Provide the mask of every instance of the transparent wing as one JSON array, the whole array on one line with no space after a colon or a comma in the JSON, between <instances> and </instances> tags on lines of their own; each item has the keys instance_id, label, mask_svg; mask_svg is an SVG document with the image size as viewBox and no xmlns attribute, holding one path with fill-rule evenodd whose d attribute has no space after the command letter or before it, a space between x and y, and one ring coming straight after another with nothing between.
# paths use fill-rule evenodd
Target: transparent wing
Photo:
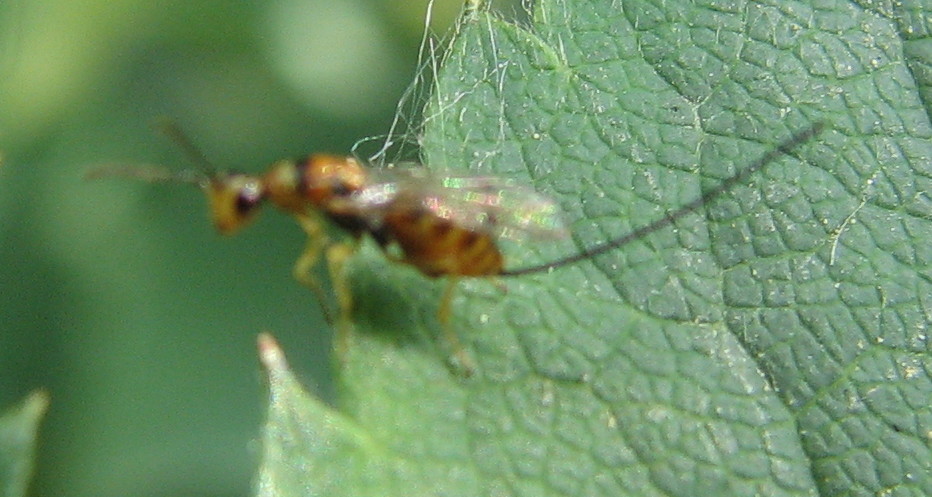
<instances>
[{"instance_id":1,"label":"transparent wing","mask_svg":"<svg viewBox=\"0 0 932 497\"><path fill-rule=\"evenodd\" d=\"M510 239L539 238L558 238L568 236L558 207L552 200L512 180L491 176L470 176L462 174L430 171L421 167L397 167L378 171L373 182L353 196L359 211L369 213L374 218L384 216L386 210L403 203L407 205L416 204L440 218L447 219L464 228Z\"/></svg>"}]
</instances>

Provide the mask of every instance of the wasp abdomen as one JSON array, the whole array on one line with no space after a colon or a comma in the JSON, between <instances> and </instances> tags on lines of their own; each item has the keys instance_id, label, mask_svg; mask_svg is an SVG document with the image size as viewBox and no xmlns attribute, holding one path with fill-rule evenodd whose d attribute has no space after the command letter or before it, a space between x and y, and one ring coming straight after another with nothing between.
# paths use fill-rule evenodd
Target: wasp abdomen
<instances>
[{"instance_id":1,"label":"wasp abdomen","mask_svg":"<svg viewBox=\"0 0 932 497\"><path fill-rule=\"evenodd\" d=\"M405 262L415 267L426 275L433 277L446 276L490 276L498 274L502 271L503 263L502 255L491 235L462 228L449 220L439 217L424 209L416 208L401 209L396 207L387 212L384 221L384 228L389 238L398 244L403 253Z\"/></svg>"}]
</instances>

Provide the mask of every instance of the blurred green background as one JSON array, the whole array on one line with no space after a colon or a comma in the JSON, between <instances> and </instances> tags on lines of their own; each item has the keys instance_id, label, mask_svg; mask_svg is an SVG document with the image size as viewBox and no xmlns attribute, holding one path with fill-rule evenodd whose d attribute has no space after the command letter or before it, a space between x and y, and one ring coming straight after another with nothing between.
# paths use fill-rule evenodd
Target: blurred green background
<instances>
[{"instance_id":1,"label":"blurred green background","mask_svg":"<svg viewBox=\"0 0 932 497\"><path fill-rule=\"evenodd\" d=\"M329 333L312 294L290 278L291 267L305 240L292 220L270 210L236 238L220 238L208 224L204 198L191 187L115 180L84 181L85 172L96 165L156 163L181 168L191 166L177 146L153 131L153 123L161 117L175 118L214 163L256 172L272 161L316 151L346 153L357 139L387 132L397 101L413 78L427 0L274 0L270 1L14 0L0 3L0 230L0 408L6 408L37 388L51 393L32 496L229 496L250 494L265 399L263 382L255 356L255 336L266 329L279 337L296 371L322 396L332 396ZM445 33L459 12L461 0L436 0L432 29Z\"/></svg>"}]
</instances>

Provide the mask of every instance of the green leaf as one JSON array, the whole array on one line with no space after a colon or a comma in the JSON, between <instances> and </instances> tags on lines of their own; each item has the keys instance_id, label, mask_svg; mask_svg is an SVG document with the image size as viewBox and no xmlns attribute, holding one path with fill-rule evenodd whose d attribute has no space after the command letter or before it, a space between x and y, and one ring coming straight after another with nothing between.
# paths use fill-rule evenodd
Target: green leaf
<instances>
[{"instance_id":1,"label":"green leaf","mask_svg":"<svg viewBox=\"0 0 932 497\"><path fill-rule=\"evenodd\" d=\"M48 396L43 392L37 392L30 395L23 403L0 416L0 496L7 497L18 497L25 496L32 474L35 455L35 449L39 423L48 406Z\"/></svg>"},{"instance_id":2,"label":"green leaf","mask_svg":"<svg viewBox=\"0 0 932 497\"><path fill-rule=\"evenodd\" d=\"M542 0L536 4L530 27L517 26L480 11L468 12L443 63L425 120L422 144L427 163L522 179L562 203L573 234L570 241L505 247L510 268L565 256L647 224L708 191L799 131L824 121L825 131L675 225L600 257L552 272L506 280L507 293L485 280L466 281L454 302L453 326L479 365L473 377L458 376L443 365L447 353L436 317L442 285L382 259L371 246L353 261L354 326L340 360L341 388L336 411L310 399L291 382L287 393L273 382L269 431L305 455L275 477L310 495L593 495L932 495L932 392L929 327L932 316L932 140L927 52L929 5L914 1L869 8L848 2L675 2ZM280 405L288 405L292 425L278 429Z\"/></svg>"}]
</instances>

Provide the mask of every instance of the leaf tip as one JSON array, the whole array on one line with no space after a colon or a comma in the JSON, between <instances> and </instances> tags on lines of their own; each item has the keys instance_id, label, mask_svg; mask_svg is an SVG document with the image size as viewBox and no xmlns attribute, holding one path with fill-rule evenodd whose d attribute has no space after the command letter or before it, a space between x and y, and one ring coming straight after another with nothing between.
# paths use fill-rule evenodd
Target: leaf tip
<instances>
[{"instance_id":1,"label":"leaf tip","mask_svg":"<svg viewBox=\"0 0 932 497\"><path fill-rule=\"evenodd\" d=\"M286 371L288 367L287 361L283 352L277 341L271 334L263 332L258 335L257 340L258 353L260 360L267 371L271 374L278 372Z\"/></svg>"},{"instance_id":2,"label":"leaf tip","mask_svg":"<svg viewBox=\"0 0 932 497\"><path fill-rule=\"evenodd\" d=\"M48 391L43 389L39 389L29 394L24 403L24 410L30 413L33 417L38 418L43 416L47 410L50 403L50 395Z\"/></svg>"}]
</instances>

